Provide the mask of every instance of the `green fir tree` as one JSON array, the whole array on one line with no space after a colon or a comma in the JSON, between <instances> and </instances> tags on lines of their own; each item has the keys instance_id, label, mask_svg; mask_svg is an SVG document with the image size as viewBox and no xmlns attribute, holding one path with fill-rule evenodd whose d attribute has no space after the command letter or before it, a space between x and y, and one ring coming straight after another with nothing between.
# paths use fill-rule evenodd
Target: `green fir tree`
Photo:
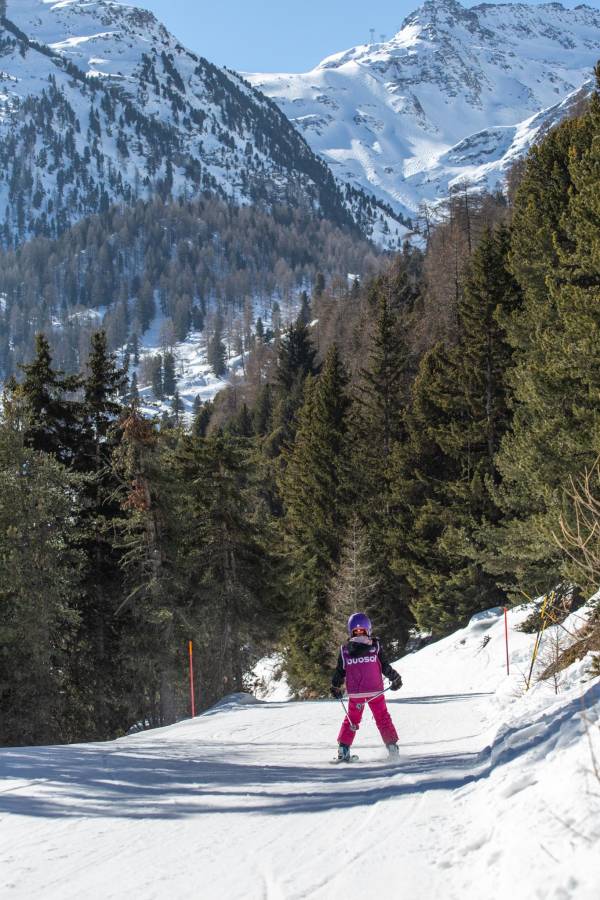
<instances>
[{"instance_id":1,"label":"green fir tree","mask_svg":"<svg viewBox=\"0 0 600 900\"><path fill-rule=\"evenodd\" d=\"M281 493L285 513L283 525L285 554L287 559L292 606L287 651L287 670L292 688L299 696L323 695L327 686L332 639L328 599L331 582L337 568L347 517L349 463L347 438L349 401L347 394L348 378L334 344L328 353L321 373L316 379L308 378L295 441L287 456L287 466L281 480Z\"/></svg>"}]
</instances>

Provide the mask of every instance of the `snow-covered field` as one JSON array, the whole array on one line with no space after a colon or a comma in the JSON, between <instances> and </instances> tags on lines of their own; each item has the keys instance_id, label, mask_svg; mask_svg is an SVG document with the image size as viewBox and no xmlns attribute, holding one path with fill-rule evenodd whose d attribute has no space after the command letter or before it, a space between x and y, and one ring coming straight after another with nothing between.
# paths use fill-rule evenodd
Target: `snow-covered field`
<instances>
[{"instance_id":1,"label":"snow-covered field","mask_svg":"<svg viewBox=\"0 0 600 900\"><path fill-rule=\"evenodd\" d=\"M554 683L537 683L526 695L523 690L534 638L513 630L526 614L522 609L510 613L511 676L506 677L503 616L499 609L477 617L469 627L399 662L405 686L389 703L401 737L401 758L396 766L388 764L372 722L365 721L354 744L362 762L352 766L329 766L340 721L340 705L334 702L261 702L248 695L233 696L194 720L109 743L0 751L0 896L9 898L257 898L345 898L364 895L425 900L551 900L596 900L600 895L600 782L593 771L593 759L600 761L600 679L589 679L589 658L569 668L554 693ZM553 650L553 634L548 632L541 656Z\"/></svg>"}]
</instances>

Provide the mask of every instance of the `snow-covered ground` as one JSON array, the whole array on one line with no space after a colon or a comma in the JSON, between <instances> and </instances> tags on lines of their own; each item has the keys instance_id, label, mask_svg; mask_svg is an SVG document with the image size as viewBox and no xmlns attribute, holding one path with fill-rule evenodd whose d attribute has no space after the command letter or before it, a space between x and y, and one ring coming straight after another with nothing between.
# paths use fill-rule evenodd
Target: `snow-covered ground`
<instances>
[{"instance_id":1,"label":"snow-covered ground","mask_svg":"<svg viewBox=\"0 0 600 900\"><path fill-rule=\"evenodd\" d=\"M175 342L171 349L175 359L175 369L176 383L183 409L183 416L189 423L193 417L194 401L198 398L203 403L214 399L219 392L227 388L232 382L232 376L244 377L244 361L241 355L233 355L226 358L227 372L223 377L216 377L208 361L207 348L208 332L190 331L185 340ZM307 284L299 286L285 298L278 295L269 298L255 297L252 301L251 331L255 335L258 317L265 328L273 328L273 306L278 303L278 321L284 329L294 321L300 309L302 290L311 290L311 286ZM137 372L141 411L149 417L172 413L172 398L157 399L150 384L143 378L143 365L134 366L130 363L130 373ZM159 309L149 327L142 336L139 352L140 363L147 357L152 357L165 352L161 335L164 326L171 321ZM227 349L233 343L226 324L222 338ZM0 309L2 300L0 295Z\"/></svg>"},{"instance_id":2,"label":"snow-covered ground","mask_svg":"<svg viewBox=\"0 0 600 900\"><path fill-rule=\"evenodd\" d=\"M600 679L589 679L589 658L571 667L562 677L557 695L553 683L539 683L523 693L534 637L514 631L526 610L510 612L511 677L506 676L503 615L499 609L476 617L467 628L404 659L398 666L404 677L404 690L392 696L390 707L400 733L401 755L398 765L388 764L368 714L354 744L362 760L354 766L330 766L341 711L337 702L262 702L249 695L235 695L193 721L107 743L0 751L0 896L9 898L223 898L345 898L361 895L437 900L596 900L600 895L600 782L593 771L593 752L600 761ZM549 631L541 654L553 653L553 634ZM585 613L580 612L564 624L571 630Z\"/></svg>"}]
</instances>

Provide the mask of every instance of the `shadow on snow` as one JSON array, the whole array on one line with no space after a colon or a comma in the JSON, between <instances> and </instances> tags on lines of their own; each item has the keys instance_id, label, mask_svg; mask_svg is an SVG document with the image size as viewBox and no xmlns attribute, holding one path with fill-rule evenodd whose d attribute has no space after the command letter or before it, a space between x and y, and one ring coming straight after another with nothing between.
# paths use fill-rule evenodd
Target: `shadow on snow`
<instances>
[{"instance_id":1,"label":"shadow on snow","mask_svg":"<svg viewBox=\"0 0 600 900\"><path fill-rule=\"evenodd\" d=\"M97 745L5 750L0 752L0 778L16 779L25 783L3 789L0 779L0 817L9 814L46 818L95 817L137 819L172 819L218 813L257 813L275 815L299 812L320 812L342 807L354 807L433 790L452 790L487 776L493 767L509 763L521 754L537 748L545 754L559 738L564 723L600 699L600 681L588 689L582 698L541 716L534 725L501 729L492 743L478 752L428 754L404 758L395 766L365 763L355 767L324 767L268 765L245 762L244 746L201 742L197 756L190 756L190 742L168 742L154 753L132 745ZM402 700L398 703L445 702L478 695L453 695ZM43 788L44 796L30 796L25 793L29 787ZM575 741L586 725L581 719L572 736ZM252 742L252 749L264 747L266 758L271 744ZM315 754L322 751L322 745L315 745Z\"/></svg>"}]
</instances>

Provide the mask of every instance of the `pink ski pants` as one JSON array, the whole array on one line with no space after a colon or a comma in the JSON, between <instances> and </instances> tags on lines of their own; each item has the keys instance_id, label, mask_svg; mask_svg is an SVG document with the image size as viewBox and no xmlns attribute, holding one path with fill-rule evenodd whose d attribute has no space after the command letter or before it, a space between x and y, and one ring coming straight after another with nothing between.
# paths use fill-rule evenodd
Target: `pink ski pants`
<instances>
[{"instance_id":1,"label":"pink ski pants","mask_svg":"<svg viewBox=\"0 0 600 900\"><path fill-rule=\"evenodd\" d=\"M382 695L371 700L367 698L355 697L349 699L348 708L349 718L358 731L365 707L368 703L384 743L397 743L398 735L387 707L385 697ZM345 716L338 737L338 742L350 746L354 739L356 732L351 729L348 719Z\"/></svg>"}]
</instances>

